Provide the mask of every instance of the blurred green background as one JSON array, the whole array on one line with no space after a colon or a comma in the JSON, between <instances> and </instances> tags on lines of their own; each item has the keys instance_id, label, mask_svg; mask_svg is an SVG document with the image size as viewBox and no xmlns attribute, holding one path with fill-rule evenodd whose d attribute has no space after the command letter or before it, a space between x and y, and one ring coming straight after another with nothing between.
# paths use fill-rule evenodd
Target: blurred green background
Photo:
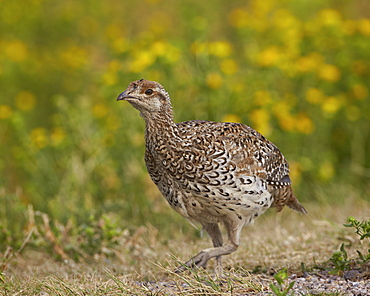
<instances>
[{"instance_id":1,"label":"blurred green background","mask_svg":"<svg viewBox=\"0 0 370 296\"><path fill-rule=\"evenodd\" d=\"M0 6L0 252L8 245L18 246L30 228L29 212L45 213L54 221L79 225L113 212L120 227L135 227L149 222L164 233L187 226L187 222L171 210L150 180L144 165L144 123L138 112L125 102L116 102L116 97L133 80L144 78L160 82L172 96L176 121L196 119L243 122L257 129L280 148L290 163L296 194L309 210L310 202L337 203L350 196L370 200L370 105L369 96L370 74L370 4L368 0L249 0L209 1L187 0L180 1L142 0L133 1L17 0L3 1Z\"/></svg>"}]
</instances>

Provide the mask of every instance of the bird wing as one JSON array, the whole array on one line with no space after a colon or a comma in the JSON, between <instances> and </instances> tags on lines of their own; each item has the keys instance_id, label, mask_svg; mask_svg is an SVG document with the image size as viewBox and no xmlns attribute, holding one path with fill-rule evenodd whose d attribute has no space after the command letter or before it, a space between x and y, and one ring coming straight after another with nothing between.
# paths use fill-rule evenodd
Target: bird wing
<instances>
[{"instance_id":1,"label":"bird wing","mask_svg":"<svg viewBox=\"0 0 370 296\"><path fill-rule=\"evenodd\" d=\"M209 165L209 169L212 170L212 163L214 170L213 175L217 174L219 168L226 171L235 166L235 173L241 175L255 175L266 181L273 188L279 188L291 185L289 174L289 167L288 163L278 148L273 143L269 141L262 135L247 125L236 123L227 123L196 120L177 124L180 131L180 135L185 145L185 150L188 145L189 151L196 152L201 158L196 165L202 167L204 163Z\"/></svg>"}]
</instances>

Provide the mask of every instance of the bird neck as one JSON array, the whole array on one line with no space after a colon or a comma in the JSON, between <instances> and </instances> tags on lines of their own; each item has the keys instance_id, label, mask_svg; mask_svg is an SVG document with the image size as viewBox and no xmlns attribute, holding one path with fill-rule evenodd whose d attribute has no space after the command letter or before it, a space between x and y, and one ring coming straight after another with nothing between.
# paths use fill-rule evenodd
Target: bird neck
<instances>
[{"instance_id":1,"label":"bird neck","mask_svg":"<svg viewBox=\"0 0 370 296\"><path fill-rule=\"evenodd\" d=\"M165 110L161 110L155 114L151 116L143 116L146 124L145 135L146 140L155 141L160 139L168 141L172 141L178 137L178 132L177 127L174 121L173 116L172 108L168 108Z\"/></svg>"}]
</instances>

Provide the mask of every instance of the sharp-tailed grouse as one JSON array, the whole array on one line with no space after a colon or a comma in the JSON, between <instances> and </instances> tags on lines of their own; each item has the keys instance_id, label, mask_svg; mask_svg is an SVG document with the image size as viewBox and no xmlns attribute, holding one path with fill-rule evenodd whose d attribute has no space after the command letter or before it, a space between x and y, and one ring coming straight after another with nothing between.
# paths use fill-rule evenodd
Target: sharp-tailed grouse
<instances>
[{"instance_id":1,"label":"sharp-tailed grouse","mask_svg":"<svg viewBox=\"0 0 370 296\"><path fill-rule=\"evenodd\" d=\"M150 176L172 208L186 218L199 222L212 238L213 248L205 249L177 269L179 272L189 267L200 266L205 267L209 259L216 257L216 271L221 271L221 256L234 252L239 246L241 229L272 206L280 210L286 205L302 214L307 212L292 192L288 162L276 146L259 133L250 127L239 123L214 122L199 120L175 123L169 95L159 83L142 79L132 82L116 100L126 100L139 111L146 123L145 136L145 162ZM224 224L229 239L224 244L218 223Z\"/></svg>"}]
</instances>

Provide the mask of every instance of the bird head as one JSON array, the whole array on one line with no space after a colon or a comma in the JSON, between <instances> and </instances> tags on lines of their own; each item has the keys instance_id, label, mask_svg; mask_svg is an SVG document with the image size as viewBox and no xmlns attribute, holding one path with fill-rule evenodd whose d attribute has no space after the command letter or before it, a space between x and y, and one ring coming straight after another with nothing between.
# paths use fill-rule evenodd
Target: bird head
<instances>
[{"instance_id":1,"label":"bird head","mask_svg":"<svg viewBox=\"0 0 370 296\"><path fill-rule=\"evenodd\" d=\"M142 79L135 81L131 82L125 91L118 96L117 101L122 100L128 101L132 106L139 110L143 117L151 117L161 111L165 111L172 110L169 95L159 83L152 81Z\"/></svg>"}]
</instances>

